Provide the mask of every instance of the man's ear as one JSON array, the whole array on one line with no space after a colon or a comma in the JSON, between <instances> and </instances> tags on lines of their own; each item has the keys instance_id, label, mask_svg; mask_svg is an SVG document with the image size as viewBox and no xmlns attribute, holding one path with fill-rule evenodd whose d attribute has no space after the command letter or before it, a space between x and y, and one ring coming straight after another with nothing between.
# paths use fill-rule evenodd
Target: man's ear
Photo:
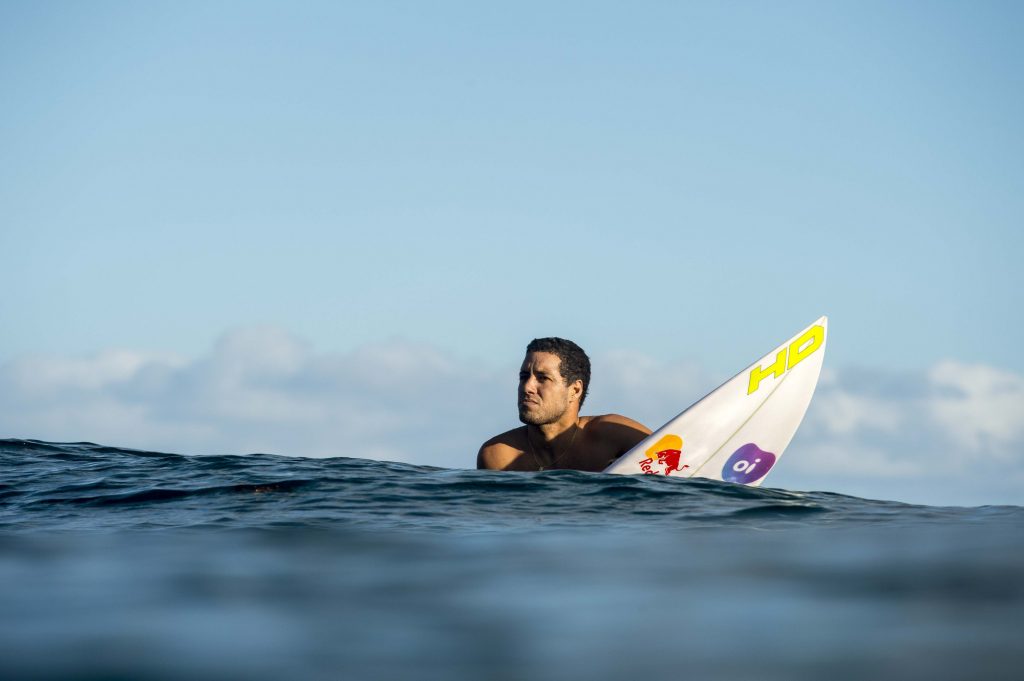
<instances>
[{"instance_id":1,"label":"man's ear","mask_svg":"<svg viewBox=\"0 0 1024 681\"><path fill-rule=\"evenodd\" d=\"M582 394L583 390L583 385L581 380L577 379L570 387L570 391L576 402L578 403Z\"/></svg>"}]
</instances>

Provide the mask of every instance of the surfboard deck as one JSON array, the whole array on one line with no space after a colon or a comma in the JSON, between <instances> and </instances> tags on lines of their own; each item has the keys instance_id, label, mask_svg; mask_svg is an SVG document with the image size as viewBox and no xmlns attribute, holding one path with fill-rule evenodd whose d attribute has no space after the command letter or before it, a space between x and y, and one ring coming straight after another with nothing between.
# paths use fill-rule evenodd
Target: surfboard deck
<instances>
[{"instance_id":1,"label":"surfboard deck","mask_svg":"<svg viewBox=\"0 0 1024 681\"><path fill-rule=\"evenodd\" d=\"M677 477L699 477L759 486L780 458L796 432L811 401L823 363L827 332L827 317L823 316L672 419L609 466L604 472L618 474L670 475Z\"/></svg>"}]
</instances>

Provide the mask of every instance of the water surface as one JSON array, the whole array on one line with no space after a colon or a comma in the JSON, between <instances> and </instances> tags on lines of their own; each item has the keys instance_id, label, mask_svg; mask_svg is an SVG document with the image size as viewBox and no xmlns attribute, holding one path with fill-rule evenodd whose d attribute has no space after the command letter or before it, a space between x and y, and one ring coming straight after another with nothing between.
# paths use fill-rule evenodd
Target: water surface
<instances>
[{"instance_id":1,"label":"water surface","mask_svg":"<svg viewBox=\"0 0 1024 681\"><path fill-rule=\"evenodd\" d=\"M1024 652L1018 640L1024 601L1024 509L1017 507L948 508L910 505L826 493L757 489L720 482L571 472L513 473L442 469L348 458L310 459L266 455L195 457L89 445L0 439L0 677L35 679L631 679L636 678L835 679L906 676L938 678L1020 679Z\"/></svg>"}]
</instances>

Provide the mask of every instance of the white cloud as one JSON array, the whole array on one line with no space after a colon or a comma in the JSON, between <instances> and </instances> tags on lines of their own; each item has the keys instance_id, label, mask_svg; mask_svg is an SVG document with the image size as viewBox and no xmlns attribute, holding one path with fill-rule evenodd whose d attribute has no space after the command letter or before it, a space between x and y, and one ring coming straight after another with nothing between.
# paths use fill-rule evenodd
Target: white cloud
<instances>
[{"instance_id":1,"label":"white cloud","mask_svg":"<svg viewBox=\"0 0 1024 681\"><path fill-rule=\"evenodd\" d=\"M827 430L836 435L846 435L860 433L868 429L892 433L900 428L904 416L892 400L878 399L848 393L842 390L823 386L822 394L817 399L816 408Z\"/></svg>"},{"instance_id":2,"label":"white cloud","mask_svg":"<svg viewBox=\"0 0 1024 681\"><path fill-rule=\"evenodd\" d=\"M517 356L497 368L472 363L428 345L399 341L363 347L347 353L323 353L279 328L258 327L235 330L225 335L207 355L196 358L122 350L82 358L22 357L0 367L0 437L23 437L58 441L89 440L109 445L197 454L264 452L295 455L376 458L454 467L472 467L480 441L517 424L514 408ZM1024 502L1024 376L998 368L945 361L919 373L828 367L804 424L769 484L936 503ZM637 353L617 352L593 358L594 378L585 413L620 412L656 427L726 379L687 362L665 363Z\"/></svg>"},{"instance_id":3,"label":"white cloud","mask_svg":"<svg viewBox=\"0 0 1024 681\"><path fill-rule=\"evenodd\" d=\"M946 360L929 370L928 380L936 390L936 396L928 404L929 413L934 422L945 426L952 440L969 451L1006 460L1020 455L1020 446L1024 432L1024 376L981 365L967 365Z\"/></svg>"},{"instance_id":4,"label":"white cloud","mask_svg":"<svg viewBox=\"0 0 1024 681\"><path fill-rule=\"evenodd\" d=\"M892 463L915 461L922 469L941 464L945 470L961 471L980 464L996 464L1021 459L1021 446L1024 442L1024 377L1016 373L980 365L970 365L946 360L919 374L869 374L853 369L836 372L836 380L821 384L810 412L808 427L824 442L849 444L852 450L869 441L888 443L893 451L886 460ZM908 453L903 449L917 449L918 455Z\"/></svg>"},{"instance_id":5,"label":"white cloud","mask_svg":"<svg viewBox=\"0 0 1024 681\"><path fill-rule=\"evenodd\" d=\"M925 503L971 504L998 503L1024 504L1024 376L989 366L967 364L946 360L923 372L904 373L850 368L832 371L828 380L823 380L784 465L773 478L772 484L815 488Z\"/></svg>"},{"instance_id":6,"label":"white cloud","mask_svg":"<svg viewBox=\"0 0 1024 681\"><path fill-rule=\"evenodd\" d=\"M244 453L258 451L307 456L346 456L389 459L448 466L472 466L479 443L514 420L514 391L491 370L468 365L431 347L400 341L360 349L346 354L317 353L307 344L277 328L265 327L234 330L223 337L209 355L189 361L174 357L120 351L83 358L35 357L16 359L0 369L0 432L2 436L57 440L88 440L119 446L190 453Z\"/></svg>"},{"instance_id":7,"label":"white cloud","mask_svg":"<svg viewBox=\"0 0 1024 681\"><path fill-rule=\"evenodd\" d=\"M592 358L592 376L591 395L583 408L585 413L597 413L618 412L623 413L653 428L665 422L702 397L716 386L715 377L691 362L660 362L640 353L619 351Z\"/></svg>"},{"instance_id":8,"label":"white cloud","mask_svg":"<svg viewBox=\"0 0 1024 681\"><path fill-rule=\"evenodd\" d=\"M111 350L86 358L63 358L32 356L20 359L5 368L5 378L9 387L17 392L22 398L30 400L44 400L53 398L55 392L70 391L81 393L94 391L112 383L131 379L143 367L152 363L158 363L169 367L180 366L183 362L174 356L142 353L124 350Z\"/></svg>"}]
</instances>

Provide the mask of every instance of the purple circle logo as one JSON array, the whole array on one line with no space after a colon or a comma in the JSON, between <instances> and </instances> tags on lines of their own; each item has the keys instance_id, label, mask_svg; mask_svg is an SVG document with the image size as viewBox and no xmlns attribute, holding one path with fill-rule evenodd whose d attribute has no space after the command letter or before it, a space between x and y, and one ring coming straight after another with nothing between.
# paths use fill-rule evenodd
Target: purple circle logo
<instances>
[{"instance_id":1,"label":"purple circle logo","mask_svg":"<svg viewBox=\"0 0 1024 681\"><path fill-rule=\"evenodd\" d=\"M760 449L756 444L749 443L740 447L726 462L721 473L723 480L743 484L749 484L762 478L772 468L777 458L775 454Z\"/></svg>"}]
</instances>

